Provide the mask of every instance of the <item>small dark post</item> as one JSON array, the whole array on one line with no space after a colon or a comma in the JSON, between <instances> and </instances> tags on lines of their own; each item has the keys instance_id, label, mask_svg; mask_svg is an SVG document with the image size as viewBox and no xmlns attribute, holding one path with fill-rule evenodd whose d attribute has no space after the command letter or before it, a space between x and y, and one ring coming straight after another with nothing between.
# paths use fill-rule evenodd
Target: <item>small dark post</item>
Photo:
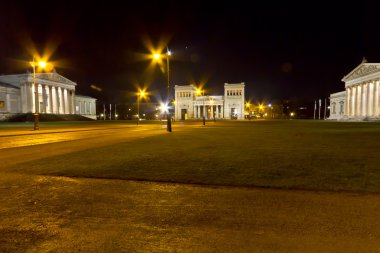
<instances>
[{"instance_id":1,"label":"small dark post","mask_svg":"<svg viewBox=\"0 0 380 253\"><path fill-rule=\"evenodd\" d=\"M167 130L168 132L172 132L171 121L171 117L169 113L167 115Z\"/></svg>"},{"instance_id":2,"label":"small dark post","mask_svg":"<svg viewBox=\"0 0 380 253\"><path fill-rule=\"evenodd\" d=\"M203 125L205 125L205 116L203 116Z\"/></svg>"}]
</instances>

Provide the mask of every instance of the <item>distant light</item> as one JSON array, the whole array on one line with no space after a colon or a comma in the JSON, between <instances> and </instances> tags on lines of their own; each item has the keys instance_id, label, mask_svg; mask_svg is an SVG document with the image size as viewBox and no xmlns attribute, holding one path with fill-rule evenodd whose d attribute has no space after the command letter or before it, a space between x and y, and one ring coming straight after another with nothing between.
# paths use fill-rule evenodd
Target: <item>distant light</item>
<instances>
[{"instance_id":1,"label":"distant light","mask_svg":"<svg viewBox=\"0 0 380 253\"><path fill-rule=\"evenodd\" d=\"M118 117L118 114L117 114L114 116Z\"/></svg>"},{"instance_id":2,"label":"distant light","mask_svg":"<svg viewBox=\"0 0 380 253\"><path fill-rule=\"evenodd\" d=\"M145 114L142 115L145 117Z\"/></svg>"},{"instance_id":3,"label":"distant light","mask_svg":"<svg viewBox=\"0 0 380 253\"><path fill-rule=\"evenodd\" d=\"M99 116L103 117L105 115L102 114Z\"/></svg>"},{"instance_id":4,"label":"distant light","mask_svg":"<svg viewBox=\"0 0 380 253\"><path fill-rule=\"evenodd\" d=\"M268 105L268 107L271 107L272 106L270 102Z\"/></svg>"},{"instance_id":5,"label":"distant light","mask_svg":"<svg viewBox=\"0 0 380 253\"><path fill-rule=\"evenodd\" d=\"M168 50L167 53L170 57L171 55L172 54L170 50Z\"/></svg>"},{"instance_id":6,"label":"distant light","mask_svg":"<svg viewBox=\"0 0 380 253\"><path fill-rule=\"evenodd\" d=\"M291 111L290 116L294 116L294 112L292 112Z\"/></svg>"},{"instance_id":7,"label":"distant light","mask_svg":"<svg viewBox=\"0 0 380 253\"><path fill-rule=\"evenodd\" d=\"M161 103L160 109L162 113L163 112L164 114L164 112L168 112L168 104Z\"/></svg>"},{"instance_id":8,"label":"distant light","mask_svg":"<svg viewBox=\"0 0 380 253\"><path fill-rule=\"evenodd\" d=\"M127 110L131 111L131 108L130 108Z\"/></svg>"}]
</instances>

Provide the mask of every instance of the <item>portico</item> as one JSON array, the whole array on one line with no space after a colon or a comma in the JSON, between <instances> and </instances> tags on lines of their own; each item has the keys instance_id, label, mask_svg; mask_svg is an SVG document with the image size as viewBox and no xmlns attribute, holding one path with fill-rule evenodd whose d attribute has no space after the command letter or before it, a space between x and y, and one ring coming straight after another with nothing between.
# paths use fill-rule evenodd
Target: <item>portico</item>
<instances>
[{"instance_id":1,"label":"portico","mask_svg":"<svg viewBox=\"0 0 380 253\"><path fill-rule=\"evenodd\" d=\"M214 119L212 118L219 119L224 118L223 101L224 103L223 97L221 96L198 96L194 102L194 117L195 119L199 119L203 118L204 115L206 119Z\"/></svg>"},{"instance_id":2,"label":"portico","mask_svg":"<svg viewBox=\"0 0 380 253\"><path fill-rule=\"evenodd\" d=\"M368 63L364 61L346 76L341 80L345 82L346 94L346 98L345 117L351 119L378 118L380 113L379 108L379 96L380 74L380 63Z\"/></svg>"},{"instance_id":3,"label":"portico","mask_svg":"<svg viewBox=\"0 0 380 253\"><path fill-rule=\"evenodd\" d=\"M37 107L39 115L40 114L79 114L91 118L96 119L96 111L95 107L96 99L88 97L80 96L78 101L75 90L77 85L76 83L60 75L54 71L50 73L36 73L36 84L38 91L38 96L35 96L35 90L33 74L31 73L8 75L0 75L0 83L3 83L0 91L6 93L0 97L0 102L3 101L4 105L0 113L6 114L19 113L34 113ZM11 98L14 97L17 99L17 103L11 103ZM36 102L38 105L36 108Z\"/></svg>"},{"instance_id":4,"label":"portico","mask_svg":"<svg viewBox=\"0 0 380 253\"><path fill-rule=\"evenodd\" d=\"M345 82L345 91L336 93L330 95L330 119L365 120L380 119L380 107L379 103L380 81L380 63L368 63L364 58L362 63L353 70L347 75L343 77L342 81ZM339 114L337 108L338 105L344 109L339 109ZM340 112L344 111L344 113Z\"/></svg>"},{"instance_id":5,"label":"portico","mask_svg":"<svg viewBox=\"0 0 380 253\"><path fill-rule=\"evenodd\" d=\"M75 92L75 87L77 84L65 78L58 74L53 72L54 73L36 73L36 82L38 89L38 93L39 113L64 114L74 114ZM35 88L33 84L33 75L28 73L24 74L0 76L0 81L13 85L20 88L21 96L21 113L34 113L35 109Z\"/></svg>"}]
</instances>

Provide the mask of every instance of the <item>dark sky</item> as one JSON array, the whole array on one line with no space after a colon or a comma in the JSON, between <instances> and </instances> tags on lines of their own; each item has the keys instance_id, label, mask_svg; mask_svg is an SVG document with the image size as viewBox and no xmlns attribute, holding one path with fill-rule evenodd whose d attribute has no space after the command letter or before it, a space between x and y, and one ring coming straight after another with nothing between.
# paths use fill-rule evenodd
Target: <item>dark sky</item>
<instances>
[{"instance_id":1,"label":"dark sky","mask_svg":"<svg viewBox=\"0 0 380 253\"><path fill-rule=\"evenodd\" d=\"M329 93L341 91L345 88L341 79L360 63L364 55L371 62L380 62L380 5L375 2L363 1L350 4L346 1L339 3L332 1L277 1L261 1L257 3L231 1L125 1L121 4L110 1L100 3L79 1L75 2L55 1L44 2L36 1L1 3L0 8L0 74L24 73L30 67L25 63L33 57L30 49L34 46L42 54L46 48L55 49L49 59L59 63L56 67L57 72L78 83L77 92L113 102L128 97L128 93L136 90L136 84L149 85L149 90L165 95L165 79L158 67L153 71L148 71L149 61L138 61L137 53L150 53L143 43L149 38L155 45L166 39L173 54L171 60L172 84L184 84L204 82L208 93L222 94L224 82L246 82L247 97L256 100L267 100L295 98L302 100L310 100L327 97ZM91 90L90 85L97 85L102 91Z\"/></svg>"}]
</instances>

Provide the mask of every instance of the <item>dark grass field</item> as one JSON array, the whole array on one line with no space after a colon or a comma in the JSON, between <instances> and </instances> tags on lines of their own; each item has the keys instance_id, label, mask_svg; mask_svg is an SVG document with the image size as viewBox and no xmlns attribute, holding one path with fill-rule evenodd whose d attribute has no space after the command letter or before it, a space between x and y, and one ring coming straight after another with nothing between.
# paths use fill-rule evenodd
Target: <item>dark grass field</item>
<instances>
[{"instance_id":1,"label":"dark grass field","mask_svg":"<svg viewBox=\"0 0 380 253\"><path fill-rule=\"evenodd\" d=\"M192 122L197 127L190 127L176 132L177 121L173 126L173 132L151 137L141 138L99 148L92 148L82 151L35 161L31 164L19 164L10 170L45 175L58 175L76 177L125 179L233 186L253 186L293 189L365 192L380 192L380 122L340 122L287 120L289 121L232 121L209 123L205 126Z\"/></svg>"}]
</instances>

